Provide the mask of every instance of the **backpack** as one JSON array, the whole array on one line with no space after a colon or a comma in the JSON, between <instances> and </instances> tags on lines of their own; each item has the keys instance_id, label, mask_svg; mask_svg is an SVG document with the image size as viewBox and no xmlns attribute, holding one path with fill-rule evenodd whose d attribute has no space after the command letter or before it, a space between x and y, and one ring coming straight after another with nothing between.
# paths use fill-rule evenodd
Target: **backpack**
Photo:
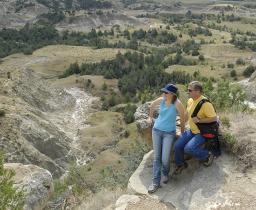
<instances>
[{"instance_id":1,"label":"backpack","mask_svg":"<svg viewBox=\"0 0 256 210\"><path fill-rule=\"evenodd\" d=\"M217 121L209 123L196 123L197 126L200 131L201 135L206 139L206 146L208 150L212 151L212 152L215 156L219 156L221 154L219 138L218 139L219 133L219 122ZM197 116L198 113L204 103L207 102L211 103L208 99L204 98L198 103L193 112L191 116L192 118Z\"/></svg>"}]
</instances>

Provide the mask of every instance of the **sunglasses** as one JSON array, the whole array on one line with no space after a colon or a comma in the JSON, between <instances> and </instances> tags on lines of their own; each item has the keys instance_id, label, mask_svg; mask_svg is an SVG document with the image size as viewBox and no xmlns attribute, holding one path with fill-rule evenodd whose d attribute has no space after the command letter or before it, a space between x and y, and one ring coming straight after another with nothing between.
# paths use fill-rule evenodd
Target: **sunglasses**
<instances>
[{"instance_id":1,"label":"sunglasses","mask_svg":"<svg viewBox=\"0 0 256 210\"><path fill-rule=\"evenodd\" d=\"M193 92L195 90L189 89L188 88L188 92Z\"/></svg>"}]
</instances>

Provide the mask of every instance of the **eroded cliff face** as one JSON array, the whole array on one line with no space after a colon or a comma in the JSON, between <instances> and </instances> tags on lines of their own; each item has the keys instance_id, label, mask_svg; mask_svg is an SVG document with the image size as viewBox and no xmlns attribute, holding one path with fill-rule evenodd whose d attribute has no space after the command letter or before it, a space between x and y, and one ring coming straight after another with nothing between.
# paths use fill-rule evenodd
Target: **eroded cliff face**
<instances>
[{"instance_id":1,"label":"eroded cliff face","mask_svg":"<svg viewBox=\"0 0 256 210\"><path fill-rule=\"evenodd\" d=\"M33 71L26 68L23 68L12 71L10 79L7 78L7 72L1 70L0 85L0 101L1 99L0 109L5 111L5 116L0 118L0 147L5 153L8 162L18 162L27 164L31 163L47 169L51 172L54 177L57 177L64 173L67 164L76 161L81 153L75 146L76 135L80 128L85 125L86 114L93 100L91 96L78 89L69 90L52 88L49 83L44 80ZM80 100L80 109L76 108Z\"/></svg>"}]
</instances>

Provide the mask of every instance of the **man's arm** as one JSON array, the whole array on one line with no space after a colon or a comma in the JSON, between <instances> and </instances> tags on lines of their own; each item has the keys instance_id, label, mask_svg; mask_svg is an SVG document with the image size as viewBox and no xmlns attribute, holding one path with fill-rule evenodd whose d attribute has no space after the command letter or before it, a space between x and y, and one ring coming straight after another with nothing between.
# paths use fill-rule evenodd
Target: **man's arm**
<instances>
[{"instance_id":1,"label":"man's arm","mask_svg":"<svg viewBox=\"0 0 256 210\"><path fill-rule=\"evenodd\" d=\"M207 102L203 104L201 108L206 117L204 118L199 119L198 117L194 117L193 120L194 123L209 123L217 121L217 117L216 113L212 104L208 102Z\"/></svg>"},{"instance_id":2,"label":"man's arm","mask_svg":"<svg viewBox=\"0 0 256 210\"><path fill-rule=\"evenodd\" d=\"M185 109L183 105L180 101L181 100L177 100L176 104L176 108L179 114L180 118L181 133L183 133L185 129L185 125L186 115Z\"/></svg>"},{"instance_id":3,"label":"man's arm","mask_svg":"<svg viewBox=\"0 0 256 210\"><path fill-rule=\"evenodd\" d=\"M195 119L195 122L193 118L193 121L196 123L209 123L217 121L217 116L213 117L205 118L200 119L196 117L194 117L198 119Z\"/></svg>"}]
</instances>

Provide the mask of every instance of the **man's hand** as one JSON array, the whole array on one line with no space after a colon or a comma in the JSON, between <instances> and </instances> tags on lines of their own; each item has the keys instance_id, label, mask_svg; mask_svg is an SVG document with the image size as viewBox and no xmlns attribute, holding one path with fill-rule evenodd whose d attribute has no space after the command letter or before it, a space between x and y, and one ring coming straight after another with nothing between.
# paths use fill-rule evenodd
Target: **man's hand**
<instances>
[{"instance_id":1,"label":"man's hand","mask_svg":"<svg viewBox=\"0 0 256 210\"><path fill-rule=\"evenodd\" d=\"M199 119L197 117L193 117L192 120L195 124L198 123L199 123Z\"/></svg>"}]
</instances>

